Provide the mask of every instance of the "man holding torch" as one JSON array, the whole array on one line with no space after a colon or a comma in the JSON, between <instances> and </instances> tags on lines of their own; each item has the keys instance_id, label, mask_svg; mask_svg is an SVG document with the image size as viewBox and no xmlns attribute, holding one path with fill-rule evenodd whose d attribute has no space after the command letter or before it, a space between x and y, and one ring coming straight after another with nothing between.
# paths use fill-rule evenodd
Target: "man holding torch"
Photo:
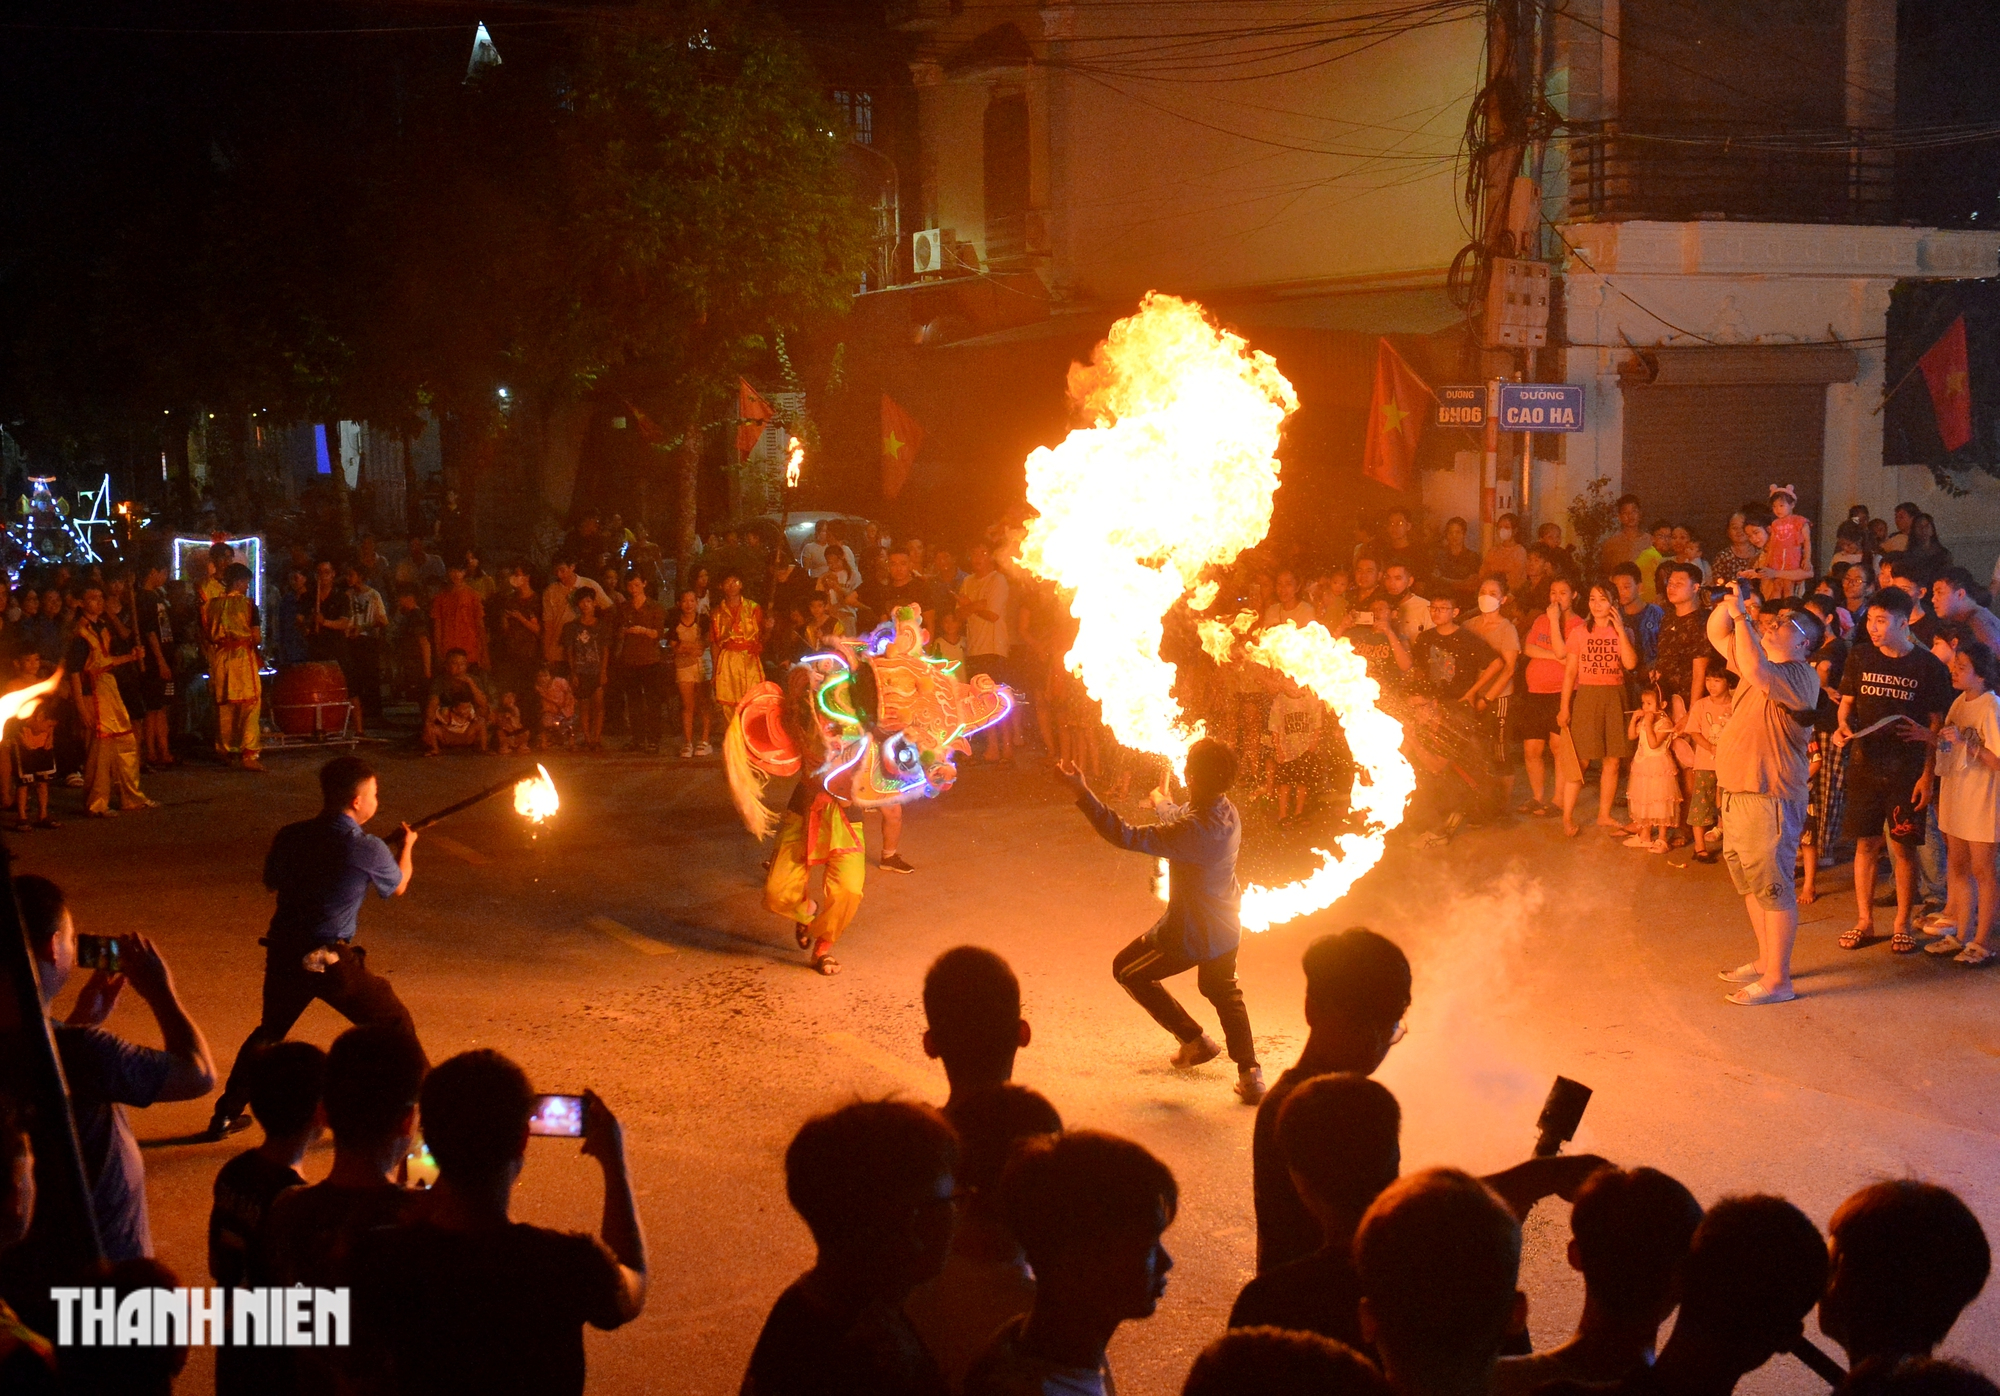
<instances>
[{"instance_id":1,"label":"man holding torch","mask_svg":"<svg viewBox=\"0 0 2000 1396\"><path fill-rule=\"evenodd\" d=\"M1181 1070L1200 1066L1223 1052L1160 981L1195 968L1199 992L1215 1006L1230 1056L1238 1068L1237 1096L1247 1104L1258 1105L1265 1090L1243 997L1235 975L1241 932L1235 867L1240 841L1240 815L1226 795L1238 772L1235 753L1216 739L1204 738L1191 747L1185 765L1186 805L1169 805L1164 786L1152 798L1160 823L1139 827L1127 824L1095 797L1075 763L1059 762L1059 774L1076 794L1078 807L1101 836L1118 847L1168 861L1169 896L1166 912L1152 928L1118 953L1112 965L1117 982L1180 1044L1172 1064Z\"/></svg>"},{"instance_id":2,"label":"man holding torch","mask_svg":"<svg viewBox=\"0 0 2000 1396\"><path fill-rule=\"evenodd\" d=\"M282 1040L314 999L321 1000L356 1024L393 1024L415 1037L414 1021L389 982L366 967L364 950L354 946L359 910L371 886L383 898L403 895L411 882L416 831L407 823L400 826L400 852L364 830L379 808L376 771L358 757L344 756L328 761L319 772L324 807L317 817L285 826L276 834L264 865L264 885L278 895L269 930L260 1022L243 1043L207 1130L213 1140L247 1127L250 1064L263 1045Z\"/></svg>"}]
</instances>

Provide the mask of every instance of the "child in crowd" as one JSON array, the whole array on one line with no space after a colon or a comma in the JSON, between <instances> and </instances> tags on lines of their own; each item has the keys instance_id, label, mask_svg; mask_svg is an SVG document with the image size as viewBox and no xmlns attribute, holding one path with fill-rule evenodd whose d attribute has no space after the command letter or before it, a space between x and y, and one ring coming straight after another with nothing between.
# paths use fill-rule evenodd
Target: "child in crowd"
<instances>
[{"instance_id":1,"label":"child in crowd","mask_svg":"<svg viewBox=\"0 0 2000 1396\"><path fill-rule=\"evenodd\" d=\"M13 832L24 832L31 827L52 829L60 827L60 822L49 818L48 795L58 771L55 744L57 725L53 701L46 698L23 713L9 728L6 740L6 760L17 818ZM41 655L30 649L15 661L16 676L6 689L12 691L40 682ZM36 820L30 825L28 810L30 786L36 791L38 806Z\"/></svg>"},{"instance_id":2,"label":"child in crowd","mask_svg":"<svg viewBox=\"0 0 2000 1396\"><path fill-rule=\"evenodd\" d=\"M709 626L702 609L702 596L691 588L680 591L676 611L671 619L674 672L680 700L683 737L682 758L710 755L713 708L708 687L712 677L712 653L709 646ZM815 615L827 614L824 597L815 596L811 604ZM809 623L805 638L809 650L818 647L818 640ZM700 713L701 737L699 745L695 744L694 729L696 713Z\"/></svg>"},{"instance_id":3,"label":"child in crowd","mask_svg":"<svg viewBox=\"0 0 2000 1396\"><path fill-rule=\"evenodd\" d=\"M1704 679L1704 693L1691 705L1683 723L1680 749L1690 777L1686 820L1693 830L1694 860L1712 864L1720 858L1719 799L1715 761L1717 744L1732 710L1731 692L1737 679L1734 672L1710 670ZM1712 829L1716 834L1716 847L1710 850L1707 840Z\"/></svg>"},{"instance_id":4,"label":"child in crowd","mask_svg":"<svg viewBox=\"0 0 2000 1396\"><path fill-rule=\"evenodd\" d=\"M565 624L562 640L569 671L569 682L575 701L577 734L585 751L601 750L610 649L607 626L601 623L596 593L579 587L573 598L578 619Z\"/></svg>"},{"instance_id":5,"label":"child in crowd","mask_svg":"<svg viewBox=\"0 0 2000 1396\"><path fill-rule=\"evenodd\" d=\"M938 633L929 646L931 656L945 661L946 671L951 677L962 680L966 679L965 666L966 655L963 622L955 608L943 611L938 618ZM823 607L825 602L816 598L816 605Z\"/></svg>"},{"instance_id":6,"label":"child in crowd","mask_svg":"<svg viewBox=\"0 0 2000 1396\"><path fill-rule=\"evenodd\" d=\"M517 696L511 690L502 694L494 716L494 729L497 752L502 755L525 753L529 747L529 736L520 710Z\"/></svg>"},{"instance_id":7,"label":"child in crowd","mask_svg":"<svg viewBox=\"0 0 2000 1396\"><path fill-rule=\"evenodd\" d=\"M1278 691L1272 695L1268 732L1274 759L1268 774L1269 789L1276 794L1278 823L1282 826L1304 818L1309 797L1317 791L1319 785L1318 750L1324 716L1324 703L1290 678L1282 678Z\"/></svg>"},{"instance_id":8,"label":"child in crowd","mask_svg":"<svg viewBox=\"0 0 2000 1396\"><path fill-rule=\"evenodd\" d=\"M262 1143L235 1156L220 1169L213 1184L213 1205L208 1230L208 1269L216 1284L226 1290L272 1284L263 1234L269 1209L280 1194L307 1183L297 1168L324 1128L322 1101L327 1056L318 1046L302 1041L282 1041L263 1048L254 1064L250 1104L264 1135ZM219 1396L251 1396L288 1387L291 1373L286 1353L272 1348L220 1345L217 1351L216 1390Z\"/></svg>"},{"instance_id":9,"label":"child in crowd","mask_svg":"<svg viewBox=\"0 0 2000 1396\"><path fill-rule=\"evenodd\" d=\"M538 740L539 749L548 750L553 741L567 750L574 745L576 726L577 702L569 680L544 665L538 669L535 681L535 690L540 703L541 729ZM526 750L524 736L522 749Z\"/></svg>"},{"instance_id":10,"label":"child in crowd","mask_svg":"<svg viewBox=\"0 0 2000 1396\"><path fill-rule=\"evenodd\" d=\"M1792 485L1773 485L1770 490L1769 505L1773 518L1769 526L1764 552L1758 563L1766 600L1775 600L1798 594L1803 590L1802 583L1811 576L1810 526L1804 517L1796 513L1797 493Z\"/></svg>"},{"instance_id":11,"label":"child in crowd","mask_svg":"<svg viewBox=\"0 0 2000 1396\"><path fill-rule=\"evenodd\" d=\"M1639 709L1629 718L1627 736L1635 745L1627 791L1627 805L1633 820L1633 832L1624 845L1663 854L1668 850L1666 831L1678 824L1680 804L1679 768L1670 749L1674 731L1671 717L1667 714L1660 690L1655 684L1641 691Z\"/></svg>"}]
</instances>

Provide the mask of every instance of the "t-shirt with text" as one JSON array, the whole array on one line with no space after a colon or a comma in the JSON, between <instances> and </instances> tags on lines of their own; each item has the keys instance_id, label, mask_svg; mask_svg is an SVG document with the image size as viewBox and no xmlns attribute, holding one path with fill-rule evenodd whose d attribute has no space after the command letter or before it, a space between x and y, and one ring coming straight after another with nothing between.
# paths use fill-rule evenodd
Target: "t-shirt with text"
<instances>
[{"instance_id":1,"label":"t-shirt with text","mask_svg":"<svg viewBox=\"0 0 2000 1396\"><path fill-rule=\"evenodd\" d=\"M1854 699L1847 726L1857 733L1888 716L1906 716L1923 725L1947 712L1955 696L1947 667L1925 648L1915 646L1902 656L1893 656L1864 640L1854 644L1842 669L1840 692L1844 699ZM1876 772L1915 773L1923 768L1926 746L1907 740L1896 723L1862 737L1851 759Z\"/></svg>"}]
</instances>

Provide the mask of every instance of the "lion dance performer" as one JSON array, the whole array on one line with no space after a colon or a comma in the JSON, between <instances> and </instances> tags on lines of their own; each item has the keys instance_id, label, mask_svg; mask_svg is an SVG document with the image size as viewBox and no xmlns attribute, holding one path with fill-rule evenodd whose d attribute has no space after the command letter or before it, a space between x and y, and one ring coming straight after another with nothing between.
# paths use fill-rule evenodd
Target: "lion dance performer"
<instances>
[{"instance_id":1,"label":"lion dance performer","mask_svg":"<svg viewBox=\"0 0 2000 1396\"><path fill-rule=\"evenodd\" d=\"M778 839L764 890L766 908L794 923L796 941L822 975L840 972L832 949L861 906L865 867L864 839L855 813L942 794L957 778L952 756L972 751L966 739L1010 713L1013 695L984 675L967 682L952 677L945 661L927 655L919 611L904 607L866 638L836 640L834 650L807 656L789 672L785 685L762 682L745 694L724 740L725 767L734 799L746 825L760 840L776 829ZM798 781L782 815L765 805L762 794L769 779L796 776ZM811 894L812 869L823 869L819 898Z\"/></svg>"}]
</instances>

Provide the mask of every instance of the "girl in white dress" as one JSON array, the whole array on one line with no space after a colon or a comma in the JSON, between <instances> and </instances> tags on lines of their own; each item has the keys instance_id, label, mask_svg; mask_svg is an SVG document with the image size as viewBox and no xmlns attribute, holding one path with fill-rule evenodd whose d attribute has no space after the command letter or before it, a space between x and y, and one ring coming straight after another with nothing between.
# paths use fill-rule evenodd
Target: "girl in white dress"
<instances>
[{"instance_id":1,"label":"girl in white dress","mask_svg":"<svg viewBox=\"0 0 2000 1396\"><path fill-rule=\"evenodd\" d=\"M2000 842L2000 694L2000 658L1983 642L1962 641L1951 661L1952 682L1959 692L1941 729L1936 733L1903 718L1905 736L1936 746L1935 766L1939 776L1938 819L1948 845L1948 899L1944 914L1933 927L1946 933L1926 948L1929 954L1953 955L1956 963L1978 967L2000 956L1991 943L1996 907L1995 845Z\"/></svg>"},{"instance_id":2,"label":"girl in white dress","mask_svg":"<svg viewBox=\"0 0 2000 1396\"><path fill-rule=\"evenodd\" d=\"M1665 831L1678 823L1681 796L1678 763L1669 748L1676 732L1671 718L1664 709L1658 687L1641 690L1641 706L1628 720L1628 738L1636 744L1627 790L1627 805L1633 820L1632 835L1624 841L1626 846L1663 854L1669 850Z\"/></svg>"}]
</instances>

